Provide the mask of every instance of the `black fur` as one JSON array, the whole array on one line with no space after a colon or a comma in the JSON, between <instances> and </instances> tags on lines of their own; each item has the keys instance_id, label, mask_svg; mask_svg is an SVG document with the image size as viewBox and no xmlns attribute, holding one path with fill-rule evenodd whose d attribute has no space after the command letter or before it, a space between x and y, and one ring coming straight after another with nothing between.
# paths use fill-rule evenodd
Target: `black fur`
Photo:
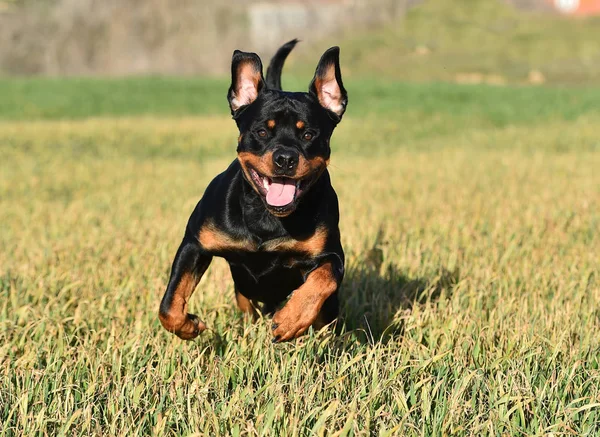
<instances>
[{"instance_id":1,"label":"black fur","mask_svg":"<svg viewBox=\"0 0 600 437\"><path fill-rule=\"evenodd\" d=\"M282 90L281 77L284 63L288 55L299 41L294 39L280 47L271 60L266 75L266 83L269 88L276 90Z\"/></svg>"},{"instance_id":2,"label":"black fur","mask_svg":"<svg viewBox=\"0 0 600 437\"><path fill-rule=\"evenodd\" d=\"M168 286L160 306L161 321L174 311L175 294L184 275L190 274L198 280L214 256L222 257L228 262L237 291L247 298L263 303L263 312L271 313L284 303L287 297L304 283L313 270L325 262L331 262L336 283L340 284L344 274L344 253L340 242L338 201L326 167L311 173L299 183L294 201L283 207L270 206L243 168L241 158L234 160L226 170L213 179L189 219L181 245L175 257ZM339 65L339 48L332 48L323 55L307 93L282 91L280 77L285 59L298 40L292 40L280 48L271 61L265 82L262 75L262 64L257 54L235 51L232 58L232 83L228 95L233 117L240 131L240 140L237 148L238 156L251 156L258 160L274 152L287 151L306 163L322 163L330 158L330 138L342 115L333 113L319 102L319 91L314 85L329 67L335 68L335 76L341 90L344 110L347 102L346 92L342 83ZM275 241L307 241L320 229L326 232L326 242L318 253L295 250L268 250ZM198 236L209 224L218 227L219 235L228 241L248 242L248 248L223 246L215 249L204 247ZM323 318L327 323L337 317L337 291L327 299L320 311ZM239 106L239 102L244 102L244 84L257 84L247 95L257 95L250 103ZM270 164L274 169L272 180L276 180L276 165ZM240 71L251 72L240 78Z\"/></svg>"}]
</instances>

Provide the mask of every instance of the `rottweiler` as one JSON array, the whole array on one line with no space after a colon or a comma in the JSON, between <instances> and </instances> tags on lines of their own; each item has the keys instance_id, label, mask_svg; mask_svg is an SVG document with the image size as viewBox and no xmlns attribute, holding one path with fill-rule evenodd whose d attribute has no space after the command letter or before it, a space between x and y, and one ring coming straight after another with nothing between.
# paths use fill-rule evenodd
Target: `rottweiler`
<instances>
[{"instance_id":1,"label":"rottweiler","mask_svg":"<svg viewBox=\"0 0 600 437\"><path fill-rule=\"evenodd\" d=\"M237 157L224 172L213 178L189 219L182 242L175 256L168 285L159 309L159 318L164 328L185 340L193 339L206 329L206 325L195 315L188 313L188 302L214 256L222 257L228 262L234 283L235 298L240 310L256 317L259 311L272 317L273 342L286 341L300 336L311 326L318 329L332 322L339 313L338 290L344 274L344 254L340 240L338 200L327 169L330 159L330 138L346 109L348 98L342 80L339 62L339 47L331 47L321 57L307 92L286 92L281 88L281 74L285 60L298 41L292 40L281 47L272 58L265 80L258 54L235 50L232 57L231 84L227 96L232 116L239 130Z\"/></svg>"}]
</instances>

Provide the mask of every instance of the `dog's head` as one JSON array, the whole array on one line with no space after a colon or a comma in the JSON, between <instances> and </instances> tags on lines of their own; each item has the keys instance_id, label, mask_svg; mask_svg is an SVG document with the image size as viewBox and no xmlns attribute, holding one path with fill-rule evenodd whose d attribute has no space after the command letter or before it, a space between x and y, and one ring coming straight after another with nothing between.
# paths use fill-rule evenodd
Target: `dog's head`
<instances>
[{"instance_id":1,"label":"dog's head","mask_svg":"<svg viewBox=\"0 0 600 437\"><path fill-rule=\"evenodd\" d=\"M271 78L272 71L279 76L285 57L291 48L279 58L274 57L265 81L263 77L261 59L254 53L235 51L232 60L232 81L228 96L231 111L240 131L237 153L246 180L260 196L269 212L278 217L286 217L294 211L305 194L323 173L329 163L330 153L330 138L336 125L340 122L347 106L347 94L342 82L339 61L339 47L333 47L325 52L319 62L308 92L285 92L279 89L279 77Z\"/></svg>"}]
</instances>

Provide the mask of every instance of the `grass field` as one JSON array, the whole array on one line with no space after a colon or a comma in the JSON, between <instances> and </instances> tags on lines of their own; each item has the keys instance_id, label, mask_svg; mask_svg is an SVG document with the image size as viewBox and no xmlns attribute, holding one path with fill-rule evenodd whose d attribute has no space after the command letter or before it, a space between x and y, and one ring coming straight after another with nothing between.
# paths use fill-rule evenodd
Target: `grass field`
<instances>
[{"instance_id":1,"label":"grass field","mask_svg":"<svg viewBox=\"0 0 600 437\"><path fill-rule=\"evenodd\" d=\"M600 55L597 42L600 38L600 16L569 18L556 14L520 11L504 1L488 0L427 0L410 9L403 20L363 31L351 27L343 40L336 36L327 41L332 45L340 44L345 54L345 77L370 77L377 75L391 79L423 82L438 81L501 84L539 82L579 85L600 82ZM314 63L314 53L323 48L324 41L319 41L307 49L299 45L300 57L291 56L294 69L305 68L308 75Z\"/></svg>"},{"instance_id":2,"label":"grass field","mask_svg":"<svg viewBox=\"0 0 600 437\"><path fill-rule=\"evenodd\" d=\"M236 130L227 113L224 81L153 79L107 81L0 80L0 338L0 433L6 435L415 435L588 435L600 435L600 136L599 88L569 89L401 84L349 80L350 110L333 139L332 177L340 198L342 239L347 255L347 273L341 293L343 316L336 331L314 332L294 343L272 345L268 319L252 325L236 312L228 269L223 261L213 262L190 303L211 329L194 342L182 342L162 329L156 315L173 257L189 215L208 182L235 157Z\"/></svg>"}]
</instances>

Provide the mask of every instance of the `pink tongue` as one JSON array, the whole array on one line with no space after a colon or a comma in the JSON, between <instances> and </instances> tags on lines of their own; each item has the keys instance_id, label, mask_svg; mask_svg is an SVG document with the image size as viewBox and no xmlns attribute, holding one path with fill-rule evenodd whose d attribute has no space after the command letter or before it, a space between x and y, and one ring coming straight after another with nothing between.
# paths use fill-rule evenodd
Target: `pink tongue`
<instances>
[{"instance_id":1,"label":"pink tongue","mask_svg":"<svg viewBox=\"0 0 600 437\"><path fill-rule=\"evenodd\" d=\"M266 198L267 203L272 206L284 206L290 203L294 200L295 190L296 190L295 181L288 180L284 179L273 179L272 183L269 188Z\"/></svg>"}]
</instances>

